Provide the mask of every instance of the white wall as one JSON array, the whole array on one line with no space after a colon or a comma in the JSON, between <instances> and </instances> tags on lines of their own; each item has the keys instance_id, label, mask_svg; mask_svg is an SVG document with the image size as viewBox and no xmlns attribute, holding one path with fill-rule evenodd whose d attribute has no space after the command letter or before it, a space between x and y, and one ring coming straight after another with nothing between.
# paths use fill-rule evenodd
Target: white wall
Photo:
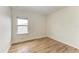
<instances>
[{"instance_id":1,"label":"white wall","mask_svg":"<svg viewBox=\"0 0 79 59\"><path fill-rule=\"evenodd\" d=\"M11 16L10 12L10 8L8 7L1 7L0 5L0 53L3 52L1 53L6 52L8 52L8 50L10 46L11 34L11 18L10 14Z\"/></svg>"},{"instance_id":2,"label":"white wall","mask_svg":"<svg viewBox=\"0 0 79 59\"><path fill-rule=\"evenodd\" d=\"M47 19L47 35L51 38L53 38L61 42L63 42L70 45L71 46L78 48L79 48L79 7L67 7L58 11L53 14L53 13L48 16Z\"/></svg>"},{"instance_id":3,"label":"white wall","mask_svg":"<svg viewBox=\"0 0 79 59\"><path fill-rule=\"evenodd\" d=\"M45 37L47 33L47 35L48 37L53 38L61 42L63 42L69 45L74 47L79 48L79 35L78 37L79 33L79 7L68 7L64 8L60 10L55 12L56 13L52 13L47 17L45 19L45 16L37 14L37 13L30 12L16 9L13 9L12 13L13 19L13 24L12 29L13 27L12 34L13 32L12 37L12 43L14 43L28 40L38 38ZM29 21L29 34L20 35L16 35L16 17L18 16L24 16L28 17Z\"/></svg>"},{"instance_id":4,"label":"white wall","mask_svg":"<svg viewBox=\"0 0 79 59\"><path fill-rule=\"evenodd\" d=\"M12 43L15 43L28 40L38 38L45 37L45 17L42 15L40 15L36 13L26 11L18 9L16 9L14 8L12 12L13 20L13 27L12 34L13 32L12 37L13 35L12 39ZM16 35L16 17L19 16L23 16L28 17L29 21L29 33L28 34L20 35Z\"/></svg>"}]
</instances>

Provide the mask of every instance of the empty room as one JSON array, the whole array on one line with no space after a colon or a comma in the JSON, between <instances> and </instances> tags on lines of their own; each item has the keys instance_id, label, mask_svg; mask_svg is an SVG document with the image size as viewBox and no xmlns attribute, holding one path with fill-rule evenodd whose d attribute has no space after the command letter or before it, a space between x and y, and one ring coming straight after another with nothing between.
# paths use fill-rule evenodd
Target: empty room
<instances>
[{"instance_id":1,"label":"empty room","mask_svg":"<svg viewBox=\"0 0 79 59\"><path fill-rule=\"evenodd\" d=\"M0 53L79 53L79 6L0 6Z\"/></svg>"}]
</instances>

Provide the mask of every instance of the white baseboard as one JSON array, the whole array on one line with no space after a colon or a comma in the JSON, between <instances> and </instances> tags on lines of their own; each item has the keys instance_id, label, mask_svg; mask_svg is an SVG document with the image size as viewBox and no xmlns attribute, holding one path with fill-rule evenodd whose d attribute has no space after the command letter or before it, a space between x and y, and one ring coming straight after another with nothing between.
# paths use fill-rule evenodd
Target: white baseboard
<instances>
[{"instance_id":1,"label":"white baseboard","mask_svg":"<svg viewBox=\"0 0 79 59\"><path fill-rule=\"evenodd\" d=\"M32 40L45 37L47 36L37 36L39 37L35 37L25 38L18 39L12 42L12 44L22 42L30 40Z\"/></svg>"},{"instance_id":2,"label":"white baseboard","mask_svg":"<svg viewBox=\"0 0 79 59\"><path fill-rule=\"evenodd\" d=\"M55 40L68 45L75 48L79 49L79 47L78 47L73 44L66 42L55 37L49 36L40 36L36 37L25 38L18 40L17 38L17 41L12 42L12 44L21 42L25 41L32 40L45 37L48 37Z\"/></svg>"},{"instance_id":3,"label":"white baseboard","mask_svg":"<svg viewBox=\"0 0 79 59\"><path fill-rule=\"evenodd\" d=\"M64 41L58 40L58 39L54 37L48 36L50 39L53 39L60 42L68 45L75 48L79 49L79 47L76 46L70 43Z\"/></svg>"}]
</instances>

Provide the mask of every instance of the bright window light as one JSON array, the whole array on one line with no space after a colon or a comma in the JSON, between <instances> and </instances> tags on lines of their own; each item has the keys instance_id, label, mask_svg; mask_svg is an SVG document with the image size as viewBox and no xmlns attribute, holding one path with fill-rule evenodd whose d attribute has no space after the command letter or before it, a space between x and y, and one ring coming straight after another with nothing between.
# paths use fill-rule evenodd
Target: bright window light
<instances>
[{"instance_id":1,"label":"bright window light","mask_svg":"<svg viewBox=\"0 0 79 59\"><path fill-rule=\"evenodd\" d=\"M17 33L15 34L27 34L28 32L28 19L23 18L25 19L21 18L17 18Z\"/></svg>"}]
</instances>

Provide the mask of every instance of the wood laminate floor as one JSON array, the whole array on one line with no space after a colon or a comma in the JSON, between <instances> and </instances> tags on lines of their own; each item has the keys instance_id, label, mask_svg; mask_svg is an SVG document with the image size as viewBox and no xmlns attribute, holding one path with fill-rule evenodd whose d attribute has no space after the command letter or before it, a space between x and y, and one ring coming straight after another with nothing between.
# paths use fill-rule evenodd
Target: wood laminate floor
<instances>
[{"instance_id":1,"label":"wood laminate floor","mask_svg":"<svg viewBox=\"0 0 79 59\"><path fill-rule=\"evenodd\" d=\"M21 53L21 52L25 53L29 52L30 53L78 53L79 51L78 49L72 47L65 44L59 42L55 40L48 38L42 38L40 39L35 40L37 39L33 40L32 40L25 42L12 45L9 51L9 53Z\"/></svg>"}]
</instances>

